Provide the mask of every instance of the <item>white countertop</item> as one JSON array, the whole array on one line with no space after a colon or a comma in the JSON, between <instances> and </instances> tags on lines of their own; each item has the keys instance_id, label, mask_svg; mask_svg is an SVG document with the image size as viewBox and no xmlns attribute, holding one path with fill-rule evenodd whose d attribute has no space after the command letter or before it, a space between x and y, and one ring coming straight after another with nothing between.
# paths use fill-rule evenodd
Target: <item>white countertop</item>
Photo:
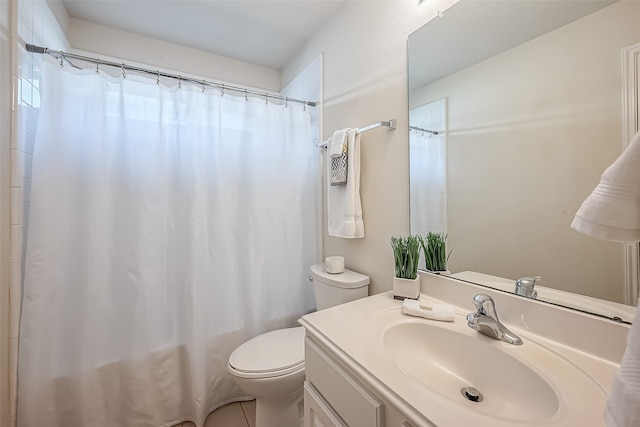
<instances>
[{"instance_id":1,"label":"white countertop","mask_svg":"<svg viewBox=\"0 0 640 427\"><path fill-rule=\"evenodd\" d=\"M506 324L512 331L521 336L524 342L523 346L515 346L486 337L468 327L465 317L474 307L469 300L469 307L456 307L456 318L454 322L440 322L405 315L401 311L402 302L393 299L392 293L388 292L306 315L300 321L310 336L335 354L343 365L357 375L377 393L389 401L407 416L416 426L423 425L449 426L467 425L493 427L525 425L564 426L605 426L603 415L607 395L612 383L618 364L563 343L546 338L518 325ZM534 423L505 418L501 419L479 410L481 403L469 402L462 398L454 400L438 392L438 384L426 384L415 379L411 373L398 367L386 351L382 337L389 327L404 322L418 322L435 323L454 332L485 340L528 366L548 382L556 393L560 402L559 409L551 416ZM438 342L418 344L438 346ZM473 354L469 354L469 363L473 365ZM502 308L497 304L498 315ZM417 345L414 351L419 352Z\"/></svg>"}]
</instances>

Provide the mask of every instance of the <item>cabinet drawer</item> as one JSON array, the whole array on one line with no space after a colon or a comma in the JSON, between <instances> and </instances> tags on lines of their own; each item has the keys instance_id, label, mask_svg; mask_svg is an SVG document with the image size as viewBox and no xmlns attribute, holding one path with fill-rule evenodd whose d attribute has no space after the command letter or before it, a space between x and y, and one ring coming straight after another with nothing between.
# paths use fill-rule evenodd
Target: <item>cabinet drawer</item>
<instances>
[{"instance_id":1,"label":"cabinet drawer","mask_svg":"<svg viewBox=\"0 0 640 427\"><path fill-rule=\"evenodd\" d=\"M305 381L304 386L304 427L348 427L340 418L330 406L308 381Z\"/></svg>"},{"instance_id":2,"label":"cabinet drawer","mask_svg":"<svg viewBox=\"0 0 640 427\"><path fill-rule=\"evenodd\" d=\"M384 416L382 403L371 394L328 355L314 342L307 337L305 341L305 367L307 379L346 424L350 427L382 427Z\"/></svg>"}]
</instances>

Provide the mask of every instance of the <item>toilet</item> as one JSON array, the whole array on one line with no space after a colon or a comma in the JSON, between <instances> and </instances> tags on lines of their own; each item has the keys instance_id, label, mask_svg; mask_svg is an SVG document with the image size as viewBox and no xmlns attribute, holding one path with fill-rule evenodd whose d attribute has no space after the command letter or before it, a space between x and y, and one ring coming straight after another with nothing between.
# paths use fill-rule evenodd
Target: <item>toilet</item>
<instances>
[{"instance_id":1,"label":"toilet","mask_svg":"<svg viewBox=\"0 0 640 427\"><path fill-rule=\"evenodd\" d=\"M256 399L256 427L300 427L302 415L303 384L305 377L304 348L304 327L294 327L271 331L257 336L242 344L231 354L227 367L237 385L246 393ZM323 263L311 266L312 280L317 309L320 310L368 296L369 277L347 269L339 274L328 274Z\"/></svg>"}]
</instances>

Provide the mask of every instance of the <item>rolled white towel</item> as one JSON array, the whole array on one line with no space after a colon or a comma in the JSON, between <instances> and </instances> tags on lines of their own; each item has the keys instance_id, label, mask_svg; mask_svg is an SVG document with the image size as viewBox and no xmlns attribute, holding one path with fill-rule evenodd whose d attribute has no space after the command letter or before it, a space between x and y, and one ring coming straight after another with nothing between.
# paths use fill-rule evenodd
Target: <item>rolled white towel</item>
<instances>
[{"instance_id":1,"label":"rolled white towel","mask_svg":"<svg viewBox=\"0 0 640 427\"><path fill-rule=\"evenodd\" d=\"M454 321L455 317L455 309L452 305L436 303L432 304L431 309L421 308L421 304L418 300L408 299L404 299L402 309L403 313L413 316L421 317L433 320L442 321Z\"/></svg>"}]
</instances>

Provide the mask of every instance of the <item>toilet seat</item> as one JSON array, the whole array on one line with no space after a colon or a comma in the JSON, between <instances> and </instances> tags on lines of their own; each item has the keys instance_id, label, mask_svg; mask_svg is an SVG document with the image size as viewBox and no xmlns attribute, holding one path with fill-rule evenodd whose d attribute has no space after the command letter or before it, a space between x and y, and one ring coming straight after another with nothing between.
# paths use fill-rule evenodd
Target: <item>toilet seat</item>
<instances>
[{"instance_id":1,"label":"toilet seat","mask_svg":"<svg viewBox=\"0 0 640 427\"><path fill-rule=\"evenodd\" d=\"M238 377L255 379L277 377L304 369L304 327L295 327L293 328L281 329L272 331L256 336L238 347L230 356L228 364L230 370Z\"/></svg>"}]
</instances>

